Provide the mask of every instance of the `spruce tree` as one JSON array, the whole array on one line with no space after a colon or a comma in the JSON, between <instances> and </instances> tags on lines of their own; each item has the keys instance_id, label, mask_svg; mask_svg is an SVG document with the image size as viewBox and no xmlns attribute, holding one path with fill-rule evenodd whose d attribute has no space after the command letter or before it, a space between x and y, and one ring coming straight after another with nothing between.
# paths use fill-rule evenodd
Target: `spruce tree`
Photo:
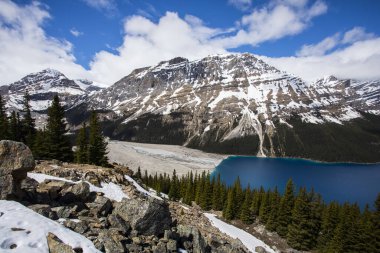
<instances>
[{"instance_id":1,"label":"spruce tree","mask_svg":"<svg viewBox=\"0 0 380 253\"><path fill-rule=\"evenodd\" d=\"M174 170L173 173L172 178L170 182L170 187L168 195L171 200L179 200L180 198L180 190L179 185L178 178L176 174L176 170Z\"/></svg>"},{"instance_id":2,"label":"spruce tree","mask_svg":"<svg viewBox=\"0 0 380 253\"><path fill-rule=\"evenodd\" d=\"M14 141L20 141L20 128L19 123L17 117L17 115L15 111L12 111L10 119L9 135L9 139L13 140Z\"/></svg>"},{"instance_id":3,"label":"spruce tree","mask_svg":"<svg viewBox=\"0 0 380 253\"><path fill-rule=\"evenodd\" d=\"M88 160L89 164L92 164L100 166L108 166L107 149L107 143L102 133L100 125L98 121L97 113L92 111L90 119L90 128L88 150Z\"/></svg>"},{"instance_id":4,"label":"spruce tree","mask_svg":"<svg viewBox=\"0 0 380 253\"><path fill-rule=\"evenodd\" d=\"M2 96L0 94L0 140L8 139L9 137L9 126L8 119L5 108L5 103L3 100Z\"/></svg>"},{"instance_id":5,"label":"spruce tree","mask_svg":"<svg viewBox=\"0 0 380 253\"><path fill-rule=\"evenodd\" d=\"M21 122L22 128L22 132L23 140L26 145L30 147L32 147L34 143L35 133L36 135L35 123L34 119L33 119L31 114L30 99L29 93L26 91L24 96L22 113L23 111L23 117Z\"/></svg>"},{"instance_id":6,"label":"spruce tree","mask_svg":"<svg viewBox=\"0 0 380 253\"><path fill-rule=\"evenodd\" d=\"M185 195L184 199L184 203L190 205L194 198L194 179L192 171L191 171L189 175L189 177L187 181Z\"/></svg>"},{"instance_id":7,"label":"spruce tree","mask_svg":"<svg viewBox=\"0 0 380 253\"><path fill-rule=\"evenodd\" d=\"M278 191L277 187L275 187L275 189L272 193L270 199L270 211L266 225L266 228L270 231L275 231L278 225L277 219L278 219L279 206L281 198Z\"/></svg>"},{"instance_id":8,"label":"spruce tree","mask_svg":"<svg viewBox=\"0 0 380 253\"><path fill-rule=\"evenodd\" d=\"M373 240L375 243L375 250L376 248L377 252L380 252L380 193L379 193L375 202L375 210L373 214L372 221L374 233L373 234Z\"/></svg>"},{"instance_id":9,"label":"spruce tree","mask_svg":"<svg viewBox=\"0 0 380 253\"><path fill-rule=\"evenodd\" d=\"M235 215L235 206L234 200L235 196L234 192L234 188L229 188L228 191L227 197L227 201L225 209L223 211L223 217L227 219L227 220L231 220L234 219Z\"/></svg>"},{"instance_id":10,"label":"spruce tree","mask_svg":"<svg viewBox=\"0 0 380 253\"><path fill-rule=\"evenodd\" d=\"M205 178L204 186L203 190L200 195L200 205L202 209L207 211L211 209L212 201L211 196L212 198L212 189L210 179L210 174L208 173Z\"/></svg>"},{"instance_id":11,"label":"spruce tree","mask_svg":"<svg viewBox=\"0 0 380 253\"><path fill-rule=\"evenodd\" d=\"M294 248L298 250L305 250L303 251L310 250L313 246L314 235L313 232L313 224L311 220L311 213L309 199L306 192L306 188L301 188L297 197L295 201L294 208L292 212L292 221L288 228L287 240L289 245Z\"/></svg>"},{"instance_id":12,"label":"spruce tree","mask_svg":"<svg viewBox=\"0 0 380 253\"><path fill-rule=\"evenodd\" d=\"M38 160L47 159L45 158L49 157L49 152L47 144L48 142L45 129L43 130L37 130L34 140L34 142L32 150L34 158Z\"/></svg>"},{"instance_id":13,"label":"spruce tree","mask_svg":"<svg viewBox=\"0 0 380 253\"><path fill-rule=\"evenodd\" d=\"M261 223L266 224L269 217L270 211L270 197L271 193L269 189L263 196L263 199L262 199L259 211L259 218Z\"/></svg>"},{"instance_id":14,"label":"spruce tree","mask_svg":"<svg viewBox=\"0 0 380 253\"><path fill-rule=\"evenodd\" d=\"M222 186L221 181L220 174L218 174L213 190L212 203L212 209L218 211L223 209L223 205Z\"/></svg>"},{"instance_id":15,"label":"spruce tree","mask_svg":"<svg viewBox=\"0 0 380 253\"><path fill-rule=\"evenodd\" d=\"M86 123L83 123L82 127L79 132L77 138L75 155L75 159L76 163L82 163L80 164L88 163L88 139L86 129Z\"/></svg>"},{"instance_id":16,"label":"spruce tree","mask_svg":"<svg viewBox=\"0 0 380 253\"><path fill-rule=\"evenodd\" d=\"M53 99L52 104L48 109L48 115L46 133L47 137L48 153L48 158L53 159L57 159L57 160L69 162L73 160L73 156L72 147L68 137L66 134L67 133L66 126L64 119L64 109L60 104L58 95L55 95Z\"/></svg>"},{"instance_id":17,"label":"spruce tree","mask_svg":"<svg viewBox=\"0 0 380 253\"><path fill-rule=\"evenodd\" d=\"M284 237L287 235L288 231L288 225L290 224L291 220L292 212L294 204L294 187L293 183L291 179L289 179L287 183L284 195L282 197L280 204L278 216L278 223L277 230L276 230L280 236Z\"/></svg>"},{"instance_id":18,"label":"spruce tree","mask_svg":"<svg viewBox=\"0 0 380 253\"><path fill-rule=\"evenodd\" d=\"M243 203L241 208L240 219L246 224L251 224L253 221L253 219L250 207L251 206L252 196L249 184L245 191L245 195Z\"/></svg>"},{"instance_id":19,"label":"spruce tree","mask_svg":"<svg viewBox=\"0 0 380 253\"><path fill-rule=\"evenodd\" d=\"M334 233L339 221L339 217L340 209L339 204L336 202L332 202L326 206L323 211L322 216L321 228L319 233L318 242L318 247L319 251L324 252L325 252L330 242L333 237Z\"/></svg>"}]
</instances>

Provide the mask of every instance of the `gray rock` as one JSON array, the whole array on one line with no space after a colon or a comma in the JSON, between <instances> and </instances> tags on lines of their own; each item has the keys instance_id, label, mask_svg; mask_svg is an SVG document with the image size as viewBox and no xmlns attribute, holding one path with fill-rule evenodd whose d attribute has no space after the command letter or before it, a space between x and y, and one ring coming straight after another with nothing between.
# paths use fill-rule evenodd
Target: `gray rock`
<instances>
[{"instance_id":1,"label":"gray rock","mask_svg":"<svg viewBox=\"0 0 380 253\"><path fill-rule=\"evenodd\" d=\"M163 201L150 197L146 199L125 199L121 202L116 204L115 210L115 214L119 215L122 219L128 222L134 230L138 231L139 234L146 235L162 235L166 229L169 229L172 223L170 212L168 206L168 204Z\"/></svg>"},{"instance_id":2,"label":"gray rock","mask_svg":"<svg viewBox=\"0 0 380 253\"><path fill-rule=\"evenodd\" d=\"M33 171L35 164L34 159L32 153L28 147L24 144L20 142L9 141L7 140L2 140L0 143L0 199L6 199L14 196L20 193L20 184L22 180L26 178L28 171Z\"/></svg>"},{"instance_id":3,"label":"gray rock","mask_svg":"<svg viewBox=\"0 0 380 253\"><path fill-rule=\"evenodd\" d=\"M95 245L99 250L104 251L107 253L124 253L125 251L124 243L123 242L127 240L124 236L120 235L118 231L113 229L109 229L105 230L101 230L99 233L98 237L95 242Z\"/></svg>"},{"instance_id":4,"label":"gray rock","mask_svg":"<svg viewBox=\"0 0 380 253\"><path fill-rule=\"evenodd\" d=\"M160 253L167 252L166 244L162 242L159 242L157 245L152 247L153 251L153 253Z\"/></svg>"},{"instance_id":5,"label":"gray rock","mask_svg":"<svg viewBox=\"0 0 380 253\"><path fill-rule=\"evenodd\" d=\"M131 227L130 227L129 223L128 223L117 215L118 214L110 214L107 218L109 223L112 228L115 228L119 230L122 234L126 234L130 231Z\"/></svg>"},{"instance_id":6,"label":"gray rock","mask_svg":"<svg viewBox=\"0 0 380 253\"><path fill-rule=\"evenodd\" d=\"M98 195L97 194L95 198L92 202L86 203L86 205L89 209L91 213L92 213L96 216L100 217L104 217L108 215L112 210L112 202L107 198L103 196Z\"/></svg>"},{"instance_id":7,"label":"gray rock","mask_svg":"<svg viewBox=\"0 0 380 253\"><path fill-rule=\"evenodd\" d=\"M169 241L168 239L167 246L167 251L168 253L172 253L177 252L177 241L170 239Z\"/></svg>"},{"instance_id":8,"label":"gray rock","mask_svg":"<svg viewBox=\"0 0 380 253\"><path fill-rule=\"evenodd\" d=\"M59 192L63 189L68 187L73 184L67 182L56 180L46 180L44 181L38 185L37 190L36 190L38 194L38 201L45 203L49 203L53 201L56 201L60 195Z\"/></svg>"},{"instance_id":9,"label":"gray rock","mask_svg":"<svg viewBox=\"0 0 380 253\"><path fill-rule=\"evenodd\" d=\"M54 220L58 219L57 213L53 210L52 209L49 205L43 204L34 204L36 205L31 205L27 207L29 208L37 213L46 217L50 219Z\"/></svg>"},{"instance_id":10,"label":"gray rock","mask_svg":"<svg viewBox=\"0 0 380 253\"><path fill-rule=\"evenodd\" d=\"M68 187L63 189L60 193L62 196L61 201L68 203L71 203L77 201L86 201L89 196L90 192L90 188L88 183L84 182L80 182L80 183L72 185Z\"/></svg>"},{"instance_id":11,"label":"gray rock","mask_svg":"<svg viewBox=\"0 0 380 253\"><path fill-rule=\"evenodd\" d=\"M195 227L183 225L178 225L177 228L177 233L178 233L180 237L180 241L183 245L186 250L190 250L189 245L186 241L192 241L192 252L195 253L205 253L206 251L207 244L205 240L197 228Z\"/></svg>"},{"instance_id":12,"label":"gray rock","mask_svg":"<svg viewBox=\"0 0 380 253\"><path fill-rule=\"evenodd\" d=\"M53 234L49 232L47 238L47 242L49 250L49 253L74 253L79 251L79 249L74 249L70 246L66 244L63 243L58 237Z\"/></svg>"},{"instance_id":13,"label":"gray rock","mask_svg":"<svg viewBox=\"0 0 380 253\"><path fill-rule=\"evenodd\" d=\"M51 209L55 212L56 212L57 216L60 218L68 218L73 217L73 211L74 211L72 207L68 206L58 206L60 207L55 207Z\"/></svg>"},{"instance_id":14,"label":"gray rock","mask_svg":"<svg viewBox=\"0 0 380 253\"><path fill-rule=\"evenodd\" d=\"M266 249L261 246L256 246L255 248L255 252L260 253L267 253L267 251L265 250Z\"/></svg>"},{"instance_id":15,"label":"gray rock","mask_svg":"<svg viewBox=\"0 0 380 253\"><path fill-rule=\"evenodd\" d=\"M71 220L67 220L62 224L68 228L80 234L83 234L88 231L89 227L86 222L82 221L76 222Z\"/></svg>"}]
</instances>

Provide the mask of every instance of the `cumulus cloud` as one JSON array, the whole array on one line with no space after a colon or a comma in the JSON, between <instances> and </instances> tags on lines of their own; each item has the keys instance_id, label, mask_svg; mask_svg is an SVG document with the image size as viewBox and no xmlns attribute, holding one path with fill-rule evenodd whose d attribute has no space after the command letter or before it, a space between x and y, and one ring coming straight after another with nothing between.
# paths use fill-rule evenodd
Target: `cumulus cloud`
<instances>
[{"instance_id":1,"label":"cumulus cloud","mask_svg":"<svg viewBox=\"0 0 380 253\"><path fill-rule=\"evenodd\" d=\"M70 32L73 36L78 37L84 34L83 33L83 32L78 31L76 28L72 28L71 30L70 28Z\"/></svg>"},{"instance_id":2,"label":"cumulus cloud","mask_svg":"<svg viewBox=\"0 0 380 253\"><path fill-rule=\"evenodd\" d=\"M59 40L55 38L47 36L42 28L42 24L51 17L45 7L37 2L33 2L29 5L24 6L20 6L8 0L2 0L0 3L0 74L1 78L0 85L8 84L31 72L38 71L49 67L58 69L75 77L85 77L85 72L84 68L75 63L75 58L72 52L72 44L65 40Z\"/></svg>"},{"instance_id":3,"label":"cumulus cloud","mask_svg":"<svg viewBox=\"0 0 380 253\"><path fill-rule=\"evenodd\" d=\"M223 32L221 29L213 29L206 27L200 19L192 16L187 16L185 20L180 18L177 13L168 12L155 23L143 16L133 16L128 18L124 24L124 42L117 50L117 55L106 51L98 52L91 63L91 73L97 80L102 81L114 82L124 76L135 68L143 67L158 63L163 60L179 56L185 57L191 59L196 59L211 54L227 52L224 48L214 45L211 41L214 36Z\"/></svg>"},{"instance_id":4,"label":"cumulus cloud","mask_svg":"<svg viewBox=\"0 0 380 253\"><path fill-rule=\"evenodd\" d=\"M248 15L244 15L240 21L240 28L234 36L230 36L220 40L219 43L226 48L231 48L238 47L242 45L250 45L255 46L265 41L276 40L284 37L298 34L305 30L310 24L312 19L326 12L327 10L327 5L321 1L316 1L309 6L307 0L277 0L269 2L269 4L261 8L256 8Z\"/></svg>"},{"instance_id":5,"label":"cumulus cloud","mask_svg":"<svg viewBox=\"0 0 380 253\"><path fill-rule=\"evenodd\" d=\"M265 61L280 69L301 77L307 81L311 82L326 75L333 75L339 78L348 78L365 80L380 79L380 73L378 70L378 66L380 66L380 37L376 37L357 41L347 46L322 55L321 54L311 55L300 57L291 57L273 58L261 56L261 58Z\"/></svg>"},{"instance_id":6,"label":"cumulus cloud","mask_svg":"<svg viewBox=\"0 0 380 253\"><path fill-rule=\"evenodd\" d=\"M238 9L243 10L243 11L248 9L250 8L252 4L252 0L230 0L227 2Z\"/></svg>"}]
</instances>

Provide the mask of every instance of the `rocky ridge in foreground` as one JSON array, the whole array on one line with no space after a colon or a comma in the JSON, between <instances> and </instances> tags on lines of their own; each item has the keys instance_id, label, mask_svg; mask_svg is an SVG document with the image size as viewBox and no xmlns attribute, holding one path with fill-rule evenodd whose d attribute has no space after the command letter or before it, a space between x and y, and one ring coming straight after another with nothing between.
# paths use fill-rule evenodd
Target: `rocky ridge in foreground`
<instances>
[{"instance_id":1,"label":"rocky ridge in foreground","mask_svg":"<svg viewBox=\"0 0 380 253\"><path fill-rule=\"evenodd\" d=\"M112 169L86 165L68 164L55 161L45 161L37 164L33 171L22 176L17 192L6 198L16 200L35 212L59 223L90 240L97 249L102 252L150 252L154 253L171 252L212 252L241 253L250 251L238 240L232 239L215 228L197 207L188 207L176 202L165 200L144 190L139 184L130 177L132 172L125 167L117 166ZM68 240L53 231L46 234L48 247L51 253L60 252L95 252L79 246L74 246L63 242ZM3 242L0 240L1 247L15 248L24 246L13 242L12 233L19 231L31 232L23 227L24 222L19 222L16 227L12 227ZM0 224L5 222L4 218L10 215L8 209L0 214ZM3 163L0 172L14 164L8 163ZM13 142L7 142L7 145L22 146L28 150L26 146ZM29 156L19 155L16 160L21 161ZM263 247L257 247L257 252L267 252ZM32 229L39 230L38 225ZM1 140L0 147L5 143ZM0 192L7 188L1 187ZM5 204L2 199L0 204ZM14 209L19 211L20 207Z\"/></svg>"}]
</instances>

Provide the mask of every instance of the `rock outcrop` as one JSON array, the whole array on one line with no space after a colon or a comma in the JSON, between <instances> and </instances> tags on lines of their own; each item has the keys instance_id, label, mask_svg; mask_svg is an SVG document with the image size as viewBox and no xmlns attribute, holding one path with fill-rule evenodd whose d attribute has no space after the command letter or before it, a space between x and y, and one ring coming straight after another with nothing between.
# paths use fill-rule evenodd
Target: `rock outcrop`
<instances>
[{"instance_id":1,"label":"rock outcrop","mask_svg":"<svg viewBox=\"0 0 380 253\"><path fill-rule=\"evenodd\" d=\"M10 198L15 197L19 191L21 186L21 181L26 178L27 172L33 170L35 164L34 159L32 153L28 147L23 143L5 140L1 140L0 143L0 199L6 199Z\"/></svg>"},{"instance_id":2,"label":"rock outcrop","mask_svg":"<svg viewBox=\"0 0 380 253\"><path fill-rule=\"evenodd\" d=\"M122 202L118 203L114 211L117 215L130 224L133 230L136 230L139 234L144 235L163 235L165 230L170 228L172 222L168 204L163 201L150 197L146 199L139 199L123 200Z\"/></svg>"}]
</instances>

